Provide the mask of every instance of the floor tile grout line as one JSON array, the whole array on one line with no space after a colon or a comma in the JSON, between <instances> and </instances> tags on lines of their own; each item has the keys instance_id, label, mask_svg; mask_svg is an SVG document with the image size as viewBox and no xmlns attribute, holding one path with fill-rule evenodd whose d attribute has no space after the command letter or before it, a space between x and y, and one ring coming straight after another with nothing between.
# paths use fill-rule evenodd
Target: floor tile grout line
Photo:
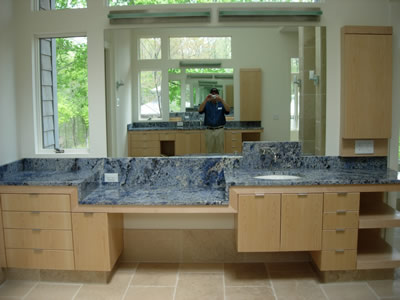
<instances>
[{"instance_id":1,"label":"floor tile grout line","mask_svg":"<svg viewBox=\"0 0 400 300\"><path fill-rule=\"evenodd\" d=\"M369 282L364 281L366 282L364 282L367 287L368 289L369 287L369 290L373 293L376 298L377 300L378 298L378 300L382 298L380 297L379 297L375 291L368 283Z\"/></svg>"},{"instance_id":2,"label":"floor tile grout line","mask_svg":"<svg viewBox=\"0 0 400 300\"><path fill-rule=\"evenodd\" d=\"M72 300L74 300L82 288L83 286L83 285L81 282L80 286L71 299Z\"/></svg>"},{"instance_id":3,"label":"floor tile grout line","mask_svg":"<svg viewBox=\"0 0 400 300\"><path fill-rule=\"evenodd\" d=\"M226 300L226 289L225 274L225 263L223 263L223 274L222 272L223 278L223 299Z\"/></svg>"},{"instance_id":4,"label":"floor tile grout line","mask_svg":"<svg viewBox=\"0 0 400 300\"><path fill-rule=\"evenodd\" d=\"M328 295L321 284L318 284L319 287L323 294L327 300L331 300L330 299Z\"/></svg>"},{"instance_id":5,"label":"floor tile grout line","mask_svg":"<svg viewBox=\"0 0 400 300\"><path fill-rule=\"evenodd\" d=\"M137 271L137 269L139 265L139 263L137 263L135 268L128 283L128 284L122 297L121 300L124 300L127 294L132 282L135 275Z\"/></svg>"},{"instance_id":6,"label":"floor tile grout line","mask_svg":"<svg viewBox=\"0 0 400 300\"><path fill-rule=\"evenodd\" d=\"M172 300L175 300L176 296L177 288L179 280L181 267L181 263L180 262L178 268L177 273L175 287L174 289L173 296Z\"/></svg>"},{"instance_id":7,"label":"floor tile grout line","mask_svg":"<svg viewBox=\"0 0 400 300\"><path fill-rule=\"evenodd\" d=\"M22 300L26 298L33 290L33 289L39 285L40 281L36 281L36 282L30 290L22 297L21 298Z\"/></svg>"},{"instance_id":8,"label":"floor tile grout line","mask_svg":"<svg viewBox=\"0 0 400 300\"><path fill-rule=\"evenodd\" d=\"M276 300L278 299L273 283L271 279L270 272L268 267L266 263L264 263L264 265L268 278L270 282L271 287L273 294L273 295Z\"/></svg>"}]
</instances>

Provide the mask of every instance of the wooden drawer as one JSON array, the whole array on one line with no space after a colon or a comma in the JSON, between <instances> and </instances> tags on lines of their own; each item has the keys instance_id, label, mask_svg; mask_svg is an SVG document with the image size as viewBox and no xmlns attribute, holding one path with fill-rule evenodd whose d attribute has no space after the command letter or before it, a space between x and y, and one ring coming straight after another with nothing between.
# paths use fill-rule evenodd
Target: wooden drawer
<instances>
[{"instance_id":1,"label":"wooden drawer","mask_svg":"<svg viewBox=\"0 0 400 300\"><path fill-rule=\"evenodd\" d=\"M360 193L325 193L324 196L324 212L335 212L338 210L349 210L358 211L359 207Z\"/></svg>"},{"instance_id":2,"label":"wooden drawer","mask_svg":"<svg viewBox=\"0 0 400 300\"><path fill-rule=\"evenodd\" d=\"M160 145L159 141L156 141L151 140L147 141L142 141L134 143L131 144L132 149L136 149L136 148L140 149L145 148L159 148L160 146Z\"/></svg>"},{"instance_id":3,"label":"wooden drawer","mask_svg":"<svg viewBox=\"0 0 400 300\"><path fill-rule=\"evenodd\" d=\"M5 239L5 247L8 248L40 249L65 250L73 250L72 234L72 230L47 230L15 229L4 229Z\"/></svg>"},{"instance_id":4,"label":"wooden drawer","mask_svg":"<svg viewBox=\"0 0 400 300\"><path fill-rule=\"evenodd\" d=\"M357 250L328 250L316 252L312 253L313 260L321 271L338 270L355 270L357 262Z\"/></svg>"},{"instance_id":5,"label":"wooden drawer","mask_svg":"<svg viewBox=\"0 0 400 300\"><path fill-rule=\"evenodd\" d=\"M71 229L71 213L55 212L12 212L3 212L3 224L4 228L19 229Z\"/></svg>"},{"instance_id":6,"label":"wooden drawer","mask_svg":"<svg viewBox=\"0 0 400 300\"><path fill-rule=\"evenodd\" d=\"M358 229L339 229L337 230L323 230L322 241L322 250L347 249L357 249L357 243Z\"/></svg>"},{"instance_id":7,"label":"wooden drawer","mask_svg":"<svg viewBox=\"0 0 400 300\"><path fill-rule=\"evenodd\" d=\"M159 140L162 141L175 141L176 137L176 134L174 133L160 133L159 136Z\"/></svg>"},{"instance_id":8,"label":"wooden drawer","mask_svg":"<svg viewBox=\"0 0 400 300\"><path fill-rule=\"evenodd\" d=\"M130 134L131 140L138 141L151 141L151 140L155 141L159 141L159 133L157 132L142 132L138 133Z\"/></svg>"},{"instance_id":9,"label":"wooden drawer","mask_svg":"<svg viewBox=\"0 0 400 300\"><path fill-rule=\"evenodd\" d=\"M359 215L358 211L346 211L343 213L324 213L323 220L323 229L328 229L349 228L358 228L359 222Z\"/></svg>"},{"instance_id":10,"label":"wooden drawer","mask_svg":"<svg viewBox=\"0 0 400 300\"><path fill-rule=\"evenodd\" d=\"M5 211L70 211L70 195L50 194L1 194L1 200L2 210Z\"/></svg>"},{"instance_id":11,"label":"wooden drawer","mask_svg":"<svg viewBox=\"0 0 400 300\"><path fill-rule=\"evenodd\" d=\"M10 268L15 267L13 268L44 269L74 270L74 258L73 251L65 250L51 250L29 249L6 249L7 262L7 266Z\"/></svg>"},{"instance_id":12,"label":"wooden drawer","mask_svg":"<svg viewBox=\"0 0 400 300\"><path fill-rule=\"evenodd\" d=\"M155 157L160 156L160 147L156 148L138 148L130 149L130 151L129 155L135 157Z\"/></svg>"}]
</instances>

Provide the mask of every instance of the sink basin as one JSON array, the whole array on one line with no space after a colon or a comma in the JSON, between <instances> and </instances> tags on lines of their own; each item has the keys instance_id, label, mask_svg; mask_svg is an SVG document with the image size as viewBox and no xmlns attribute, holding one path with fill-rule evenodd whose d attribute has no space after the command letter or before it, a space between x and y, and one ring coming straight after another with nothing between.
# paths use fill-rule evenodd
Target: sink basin
<instances>
[{"instance_id":1,"label":"sink basin","mask_svg":"<svg viewBox=\"0 0 400 300\"><path fill-rule=\"evenodd\" d=\"M257 179L274 180L290 180L302 178L300 176L292 175L273 174L271 174L269 175L257 176L253 178Z\"/></svg>"}]
</instances>

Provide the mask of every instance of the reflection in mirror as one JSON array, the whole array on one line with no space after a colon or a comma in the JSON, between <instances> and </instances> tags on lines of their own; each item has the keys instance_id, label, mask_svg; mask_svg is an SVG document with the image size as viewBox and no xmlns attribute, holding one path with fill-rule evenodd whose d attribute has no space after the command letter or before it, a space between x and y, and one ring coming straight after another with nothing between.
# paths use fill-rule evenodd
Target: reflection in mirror
<instances>
[{"instance_id":1,"label":"reflection in mirror","mask_svg":"<svg viewBox=\"0 0 400 300\"><path fill-rule=\"evenodd\" d=\"M188 113L198 118L197 107L204 99L212 87L218 87L223 97L233 109L233 113L227 120L245 121L241 115L241 107L259 102L263 131L260 137L261 141L302 141L304 154L325 155L326 64L325 27L320 27L269 26L214 28L155 28L113 29L105 30L105 42L108 155L114 157L128 156L127 124L141 122L165 122L188 121ZM260 99L249 99L247 94L241 95L245 87L240 77L242 69L261 69ZM207 60L195 51L206 47ZM176 46L177 42L181 43L186 39L192 46ZM171 38L176 38L175 44L171 43ZM174 48L174 55L178 57L171 57L171 52ZM198 45L204 42L208 47Z\"/></svg>"}]
</instances>

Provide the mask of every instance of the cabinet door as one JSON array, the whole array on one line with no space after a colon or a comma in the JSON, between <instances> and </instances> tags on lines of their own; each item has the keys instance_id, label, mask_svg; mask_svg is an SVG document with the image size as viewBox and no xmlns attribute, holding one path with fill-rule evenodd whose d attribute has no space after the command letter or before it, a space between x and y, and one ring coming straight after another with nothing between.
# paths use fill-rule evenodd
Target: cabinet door
<instances>
[{"instance_id":1,"label":"cabinet door","mask_svg":"<svg viewBox=\"0 0 400 300\"><path fill-rule=\"evenodd\" d=\"M96 213L73 213L72 216L75 263L76 270L97 271L110 271L121 252L123 243L122 234L123 222L122 215L118 214Z\"/></svg>"},{"instance_id":2,"label":"cabinet door","mask_svg":"<svg viewBox=\"0 0 400 300\"><path fill-rule=\"evenodd\" d=\"M201 151L200 132L182 132L177 134L176 133L175 150L175 155L197 154L202 152Z\"/></svg>"},{"instance_id":3,"label":"cabinet door","mask_svg":"<svg viewBox=\"0 0 400 300\"><path fill-rule=\"evenodd\" d=\"M280 235L280 194L262 194L260 195L239 195L238 208L238 213L236 217L237 235L237 248L239 252L251 252L274 251L279 251Z\"/></svg>"},{"instance_id":4,"label":"cabinet door","mask_svg":"<svg viewBox=\"0 0 400 300\"><path fill-rule=\"evenodd\" d=\"M296 251L321 250L322 223L323 194L282 194L281 229L281 251Z\"/></svg>"},{"instance_id":5,"label":"cabinet door","mask_svg":"<svg viewBox=\"0 0 400 300\"><path fill-rule=\"evenodd\" d=\"M262 84L261 79L261 69L240 69L240 121L261 121L261 88Z\"/></svg>"},{"instance_id":6,"label":"cabinet door","mask_svg":"<svg viewBox=\"0 0 400 300\"><path fill-rule=\"evenodd\" d=\"M351 32L349 33L342 33L342 122L342 138L349 139L375 139L390 138L391 134L392 69L392 34L374 34Z\"/></svg>"}]
</instances>

